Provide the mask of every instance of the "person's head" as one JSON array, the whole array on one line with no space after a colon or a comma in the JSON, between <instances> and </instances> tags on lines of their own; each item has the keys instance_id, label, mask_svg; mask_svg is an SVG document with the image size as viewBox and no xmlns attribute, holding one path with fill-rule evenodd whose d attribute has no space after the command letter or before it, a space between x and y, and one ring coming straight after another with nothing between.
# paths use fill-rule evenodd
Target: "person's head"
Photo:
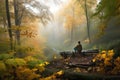
<instances>
[{"instance_id":1,"label":"person's head","mask_svg":"<svg viewBox=\"0 0 120 80\"><path fill-rule=\"evenodd\" d=\"M80 44L80 41L78 41L78 44Z\"/></svg>"}]
</instances>

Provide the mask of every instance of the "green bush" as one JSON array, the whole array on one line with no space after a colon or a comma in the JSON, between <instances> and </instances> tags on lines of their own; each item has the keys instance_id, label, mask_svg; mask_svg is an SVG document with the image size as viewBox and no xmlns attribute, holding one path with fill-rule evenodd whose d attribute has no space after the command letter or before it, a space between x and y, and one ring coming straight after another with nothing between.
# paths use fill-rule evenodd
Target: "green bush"
<instances>
[{"instance_id":1,"label":"green bush","mask_svg":"<svg viewBox=\"0 0 120 80\"><path fill-rule=\"evenodd\" d=\"M18 66L22 66L26 65L26 61L24 59L18 58L14 58L12 59L8 59L4 62L9 66L14 66L14 67Z\"/></svg>"},{"instance_id":2,"label":"green bush","mask_svg":"<svg viewBox=\"0 0 120 80\"><path fill-rule=\"evenodd\" d=\"M4 60L8 59L13 58L13 55L11 54L4 53L0 54L0 60Z\"/></svg>"}]
</instances>

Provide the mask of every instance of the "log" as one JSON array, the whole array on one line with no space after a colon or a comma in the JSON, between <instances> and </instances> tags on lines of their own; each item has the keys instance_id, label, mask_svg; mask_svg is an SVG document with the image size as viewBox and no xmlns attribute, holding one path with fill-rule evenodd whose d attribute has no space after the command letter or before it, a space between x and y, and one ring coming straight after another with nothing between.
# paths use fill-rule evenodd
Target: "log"
<instances>
[{"instance_id":1,"label":"log","mask_svg":"<svg viewBox=\"0 0 120 80\"><path fill-rule=\"evenodd\" d=\"M93 67L94 65L94 63L89 63L91 64L70 64L66 65L70 68L74 68L77 67L87 69L90 67Z\"/></svg>"},{"instance_id":2,"label":"log","mask_svg":"<svg viewBox=\"0 0 120 80\"><path fill-rule=\"evenodd\" d=\"M118 75L114 76L116 75L110 76L112 75L105 75L93 73L86 73L74 72L68 71L66 70L62 78L64 79L73 80L120 80L120 76Z\"/></svg>"},{"instance_id":3,"label":"log","mask_svg":"<svg viewBox=\"0 0 120 80\"><path fill-rule=\"evenodd\" d=\"M65 68L64 73L61 77L58 78L61 80L120 80L120 76L118 75L104 75L96 73L90 73L76 72L71 71L73 70L68 69L66 70ZM51 75L60 70L58 69L46 69L43 73L42 75L44 75L44 77L50 76Z\"/></svg>"},{"instance_id":4,"label":"log","mask_svg":"<svg viewBox=\"0 0 120 80\"><path fill-rule=\"evenodd\" d=\"M59 76L60 80L120 80L120 76L118 75L104 75L96 73L88 73L78 72L74 72L70 69L66 69L65 71L64 69L64 73L60 78ZM46 69L44 73L43 71L44 78L45 77L49 76L58 71L60 70L55 68L53 69ZM44 75L45 74L47 75Z\"/></svg>"},{"instance_id":5,"label":"log","mask_svg":"<svg viewBox=\"0 0 120 80\"><path fill-rule=\"evenodd\" d=\"M85 56L89 55L93 55L99 53L99 50L98 49L94 49L92 50L82 50L81 54ZM66 58L70 57L74 57L76 53L75 52L67 51L62 51L64 52L59 52L59 53L62 57L66 59Z\"/></svg>"}]
</instances>

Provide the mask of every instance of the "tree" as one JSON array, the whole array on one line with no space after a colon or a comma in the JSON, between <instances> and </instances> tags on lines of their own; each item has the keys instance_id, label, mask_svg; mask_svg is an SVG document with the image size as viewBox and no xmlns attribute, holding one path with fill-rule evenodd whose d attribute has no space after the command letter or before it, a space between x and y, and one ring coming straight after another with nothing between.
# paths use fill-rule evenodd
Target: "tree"
<instances>
[{"instance_id":1,"label":"tree","mask_svg":"<svg viewBox=\"0 0 120 80\"><path fill-rule=\"evenodd\" d=\"M33 20L40 19L41 21L41 23L45 24L50 20L51 20L52 13L51 15L51 13L46 5L42 4L36 0L32 1L33 0L24 0L26 1L22 0L14 0L13 4L14 2L14 9L15 23L16 27L18 27L15 33L16 33L16 36L17 44L20 45L20 30L19 29L22 23L23 21L24 23L25 18L31 19L28 21L35 19ZM35 12L34 9L38 10L38 13Z\"/></svg>"},{"instance_id":2,"label":"tree","mask_svg":"<svg viewBox=\"0 0 120 80\"><path fill-rule=\"evenodd\" d=\"M15 25L18 27L20 27L21 21L21 16L22 18L21 14L19 17L19 7L18 0L14 0L14 9L15 21ZM15 33L17 34L15 35L17 40L17 44L20 45L20 30L18 28Z\"/></svg>"},{"instance_id":3,"label":"tree","mask_svg":"<svg viewBox=\"0 0 120 80\"><path fill-rule=\"evenodd\" d=\"M103 36L104 33L105 35L105 30L107 29L108 25L109 22L113 19L117 19L116 22L118 26L120 23L119 18L120 20L120 0L101 0L97 6L94 15L93 13L94 18L96 16L97 18L98 16L100 21L99 26L99 31L98 36ZM115 25L116 27L116 24L112 24Z\"/></svg>"},{"instance_id":4,"label":"tree","mask_svg":"<svg viewBox=\"0 0 120 80\"><path fill-rule=\"evenodd\" d=\"M15 31L15 37L17 41L18 46L21 43L20 40L22 34L21 33L22 29L23 31L22 26L27 26L28 24L39 20L42 24L45 24L51 20L52 20L53 16L49 9L49 7L45 4L41 2L40 2L37 0L9 0L11 1L7 0L1 0L2 3L0 3L1 4L4 2L7 4L5 5L0 5L0 19L3 21L0 21L0 22L4 21L4 24L3 24L5 27L6 21L7 19L8 27L8 31L10 39L11 49L13 49L13 39L14 35L13 35ZM6 13L5 15L3 6L7 6L5 8ZM58 3L58 0L53 0L57 3ZM35 10L39 11L36 14ZM13 20L15 20L15 23L13 23ZM13 28L16 27L15 29ZM14 13L13 11L14 9Z\"/></svg>"},{"instance_id":5,"label":"tree","mask_svg":"<svg viewBox=\"0 0 120 80\"><path fill-rule=\"evenodd\" d=\"M120 1L118 0L101 0L101 2L97 5L95 14L93 15L96 15L100 17L100 19L104 19L106 21L110 20L113 16L118 16L120 12L119 7L120 9Z\"/></svg>"},{"instance_id":6,"label":"tree","mask_svg":"<svg viewBox=\"0 0 120 80\"><path fill-rule=\"evenodd\" d=\"M92 0L86 0L80 1L82 0L77 0L81 5L81 7L82 5L85 13L87 25L87 31L88 35L89 43L91 43L90 30L90 18L92 15L91 16L92 10L92 9L95 5L96 1L94 0L90 1Z\"/></svg>"},{"instance_id":7,"label":"tree","mask_svg":"<svg viewBox=\"0 0 120 80\"><path fill-rule=\"evenodd\" d=\"M90 29L90 23L88 14L87 5L87 0L85 0L85 12L87 24L87 30L89 42L91 42L90 36L90 32L88 31L90 31L89 27Z\"/></svg>"},{"instance_id":8,"label":"tree","mask_svg":"<svg viewBox=\"0 0 120 80\"><path fill-rule=\"evenodd\" d=\"M1 23L6 30L6 14L5 1L3 0L1 0L0 7L0 25Z\"/></svg>"},{"instance_id":9,"label":"tree","mask_svg":"<svg viewBox=\"0 0 120 80\"><path fill-rule=\"evenodd\" d=\"M74 34L75 36L75 28L79 26L78 25L82 24L82 22L83 24L85 20L84 11L80 4L79 4L74 0L70 0L70 2L68 3L69 4L64 7L64 11L61 12L61 16L65 17L64 18L64 26L69 32L70 37L69 35L69 37L71 42L73 42L73 41L75 37Z\"/></svg>"},{"instance_id":10,"label":"tree","mask_svg":"<svg viewBox=\"0 0 120 80\"><path fill-rule=\"evenodd\" d=\"M9 8L9 4L8 0L5 0L6 6L6 12L8 25L8 31L10 39L10 42L11 50L13 50L13 37L11 28L11 24L10 15Z\"/></svg>"}]
</instances>

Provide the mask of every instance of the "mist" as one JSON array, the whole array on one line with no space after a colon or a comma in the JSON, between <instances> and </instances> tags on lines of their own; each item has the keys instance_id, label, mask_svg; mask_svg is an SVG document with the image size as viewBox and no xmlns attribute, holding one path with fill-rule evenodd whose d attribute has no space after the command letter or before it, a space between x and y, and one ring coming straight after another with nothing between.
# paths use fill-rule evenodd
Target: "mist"
<instances>
[{"instance_id":1,"label":"mist","mask_svg":"<svg viewBox=\"0 0 120 80\"><path fill-rule=\"evenodd\" d=\"M40 27L39 30L40 30L39 33L46 39L46 43L45 44L50 51L47 53L54 53L56 52L57 54L62 51L73 51L74 47L76 46L78 41L82 41L80 42L84 45L83 46L88 43L85 42L85 39L87 39L87 34L85 24L79 26L74 29L73 36L73 40L71 41L69 29L68 31L64 26L64 21L59 20L61 19L55 18L54 17L54 21L51 22L45 26Z\"/></svg>"},{"instance_id":2,"label":"mist","mask_svg":"<svg viewBox=\"0 0 120 80\"><path fill-rule=\"evenodd\" d=\"M80 19L82 22L78 24L75 23L74 27L73 25L72 38L71 35L71 31L70 29L65 27L66 21L65 23L66 18L65 16L61 16L62 12L65 12L66 7L65 6L69 4L66 2L61 4L60 5L54 5L54 7L56 6L56 8L52 8L51 6L51 8L53 15L53 19L46 24L47 25L43 25L40 23L38 23L38 33L44 37L45 41L44 46L47 46L44 49L44 54L45 52L46 56L53 57L54 54L59 54L59 52L66 51L74 51L74 47L76 46L78 41L81 41L82 47L83 45L83 50L87 49L100 48L101 45L103 44L107 44L112 43L112 42L117 40L118 41L120 40L119 37L119 25L117 25L116 21L119 20L117 17L111 18L111 19L107 24L107 26L104 32L99 36L98 35L100 31L99 26L100 28L100 23L101 23L99 19L97 18L90 18L90 33L91 43L89 43L88 35L87 30L87 22L85 18L85 14L84 12L78 16L82 19ZM71 11L70 13L66 13L65 15L71 15L72 13ZM76 20L79 21L77 17L76 19L77 16L75 15ZM89 13L89 15L93 14L94 13ZM118 28L114 28L115 25ZM99 2L95 3L98 4L99 4ZM94 8L96 7L95 5ZM81 11L82 13L82 8ZM72 23L67 23L70 24ZM80 17L81 16L83 17Z\"/></svg>"}]
</instances>

